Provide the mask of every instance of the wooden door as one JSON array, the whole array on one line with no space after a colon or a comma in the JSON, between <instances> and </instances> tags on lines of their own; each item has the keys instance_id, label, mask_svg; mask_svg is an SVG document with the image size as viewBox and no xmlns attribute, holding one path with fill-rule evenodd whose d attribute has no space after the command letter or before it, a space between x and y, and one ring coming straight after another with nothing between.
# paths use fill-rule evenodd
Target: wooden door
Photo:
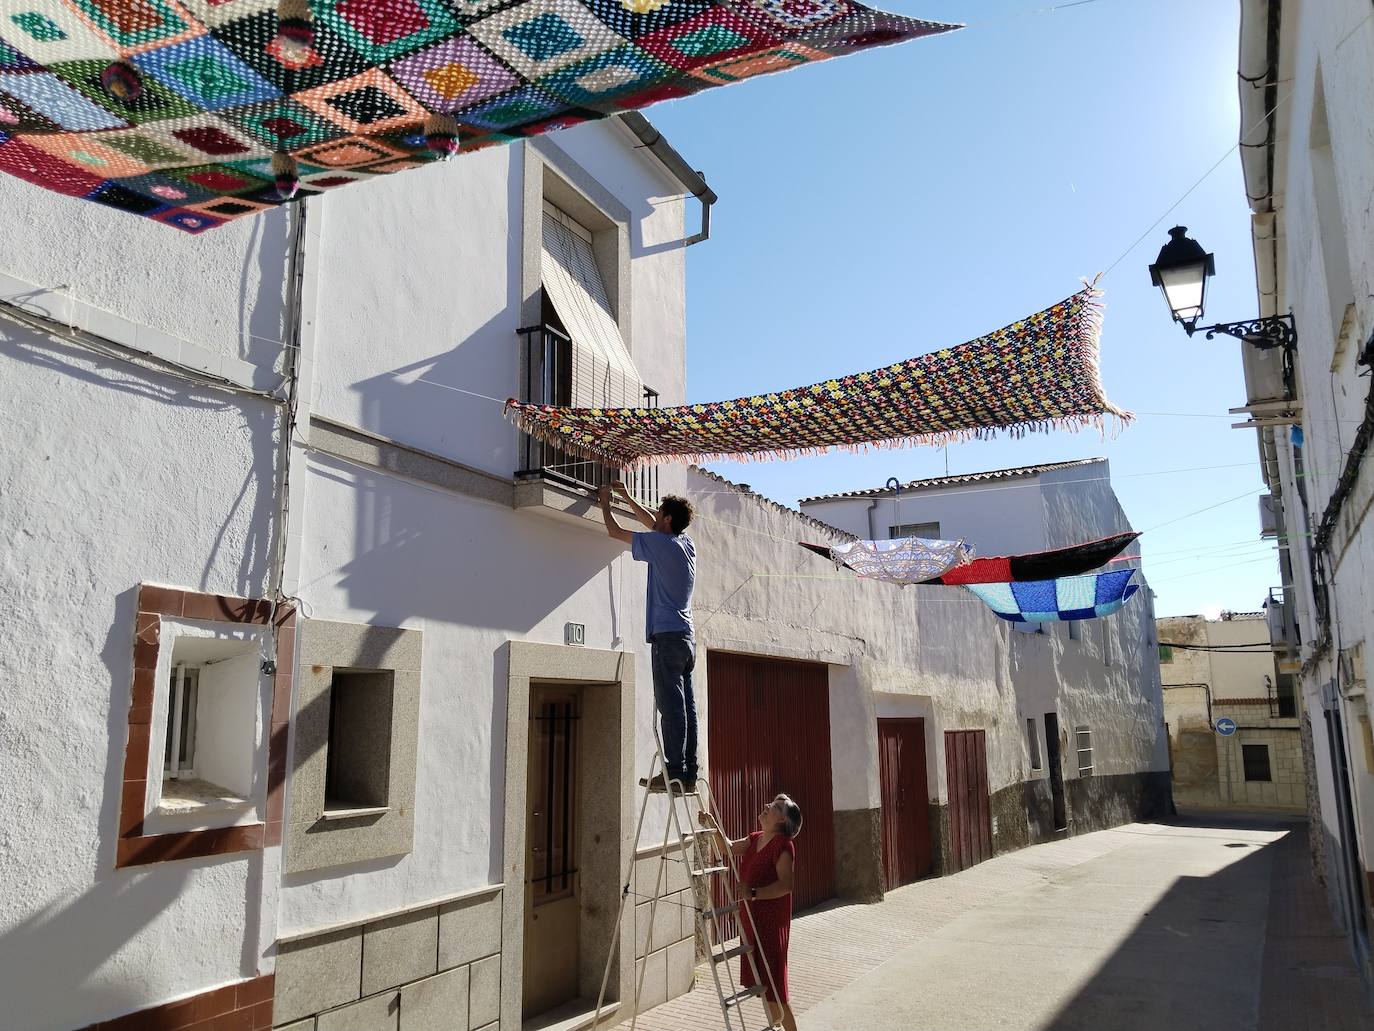
<instances>
[{"instance_id":1,"label":"wooden door","mask_svg":"<svg viewBox=\"0 0 1374 1031\"><path fill-rule=\"evenodd\" d=\"M536 685L531 687L531 700L527 786L527 824L523 990L523 1015L526 1020L579 996L579 883L577 870L578 696L574 690Z\"/></svg>"},{"instance_id":2,"label":"wooden door","mask_svg":"<svg viewBox=\"0 0 1374 1031\"><path fill-rule=\"evenodd\" d=\"M986 733L981 730L945 731L946 766L948 787L951 846L949 850L953 872L965 869L990 858L992 853L990 809L986 753Z\"/></svg>"},{"instance_id":3,"label":"wooden door","mask_svg":"<svg viewBox=\"0 0 1374 1031\"><path fill-rule=\"evenodd\" d=\"M803 811L803 829L798 839L793 906L795 912L815 905L834 896L834 845L829 714L828 669L823 665L711 651L707 657L709 776L722 827L734 839L757 830L756 818L763 805L781 791L791 795Z\"/></svg>"},{"instance_id":4,"label":"wooden door","mask_svg":"<svg viewBox=\"0 0 1374 1031\"><path fill-rule=\"evenodd\" d=\"M884 889L890 890L928 875L932 869L932 855L929 822L925 736L925 720L920 718L890 718L877 720L880 766Z\"/></svg>"}]
</instances>

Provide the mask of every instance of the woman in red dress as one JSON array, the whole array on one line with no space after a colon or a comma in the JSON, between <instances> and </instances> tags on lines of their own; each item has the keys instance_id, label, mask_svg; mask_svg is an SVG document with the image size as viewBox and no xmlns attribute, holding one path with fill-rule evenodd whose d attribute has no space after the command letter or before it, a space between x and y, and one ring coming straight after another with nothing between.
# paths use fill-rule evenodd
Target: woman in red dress
<instances>
[{"instance_id":1,"label":"woman in red dress","mask_svg":"<svg viewBox=\"0 0 1374 1031\"><path fill-rule=\"evenodd\" d=\"M741 986L747 988L761 981L772 1024L781 1023L785 1031L798 1031L795 1018L789 1006L787 960L791 918L795 852L794 839L801 829L802 815L799 806L785 794L779 794L758 813L758 830L739 840L728 842L711 815L702 812L702 823L712 828L736 856L742 891L741 932L745 942L756 947L752 956L741 956ZM758 962L757 980L750 958Z\"/></svg>"}]
</instances>

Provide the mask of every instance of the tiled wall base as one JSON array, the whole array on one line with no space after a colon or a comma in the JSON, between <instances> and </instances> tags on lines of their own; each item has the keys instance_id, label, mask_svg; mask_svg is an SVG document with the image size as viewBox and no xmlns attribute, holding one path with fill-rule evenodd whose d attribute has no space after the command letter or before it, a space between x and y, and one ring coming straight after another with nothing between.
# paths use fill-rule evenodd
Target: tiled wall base
<instances>
[{"instance_id":1,"label":"tiled wall base","mask_svg":"<svg viewBox=\"0 0 1374 1031\"><path fill-rule=\"evenodd\" d=\"M500 1011L501 890L496 890L279 943L276 978L276 1028L300 1031L497 1031Z\"/></svg>"},{"instance_id":2,"label":"tiled wall base","mask_svg":"<svg viewBox=\"0 0 1374 1031\"><path fill-rule=\"evenodd\" d=\"M190 997L90 1025L80 1031L264 1031L272 1027L274 979L272 975L266 975Z\"/></svg>"},{"instance_id":3,"label":"tiled wall base","mask_svg":"<svg viewBox=\"0 0 1374 1031\"><path fill-rule=\"evenodd\" d=\"M662 883L658 890L660 897L656 907L652 902L659 875L658 850L649 850L636 856L634 890L638 900L633 913L626 916L634 921L636 948L636 983L643 975L638 1008L640 1012L691 991L696 961L695 916L690 881L675 851L663 865ZM628 1009L621 1017L628 1017Z\"/></svg>"}]
</instances>

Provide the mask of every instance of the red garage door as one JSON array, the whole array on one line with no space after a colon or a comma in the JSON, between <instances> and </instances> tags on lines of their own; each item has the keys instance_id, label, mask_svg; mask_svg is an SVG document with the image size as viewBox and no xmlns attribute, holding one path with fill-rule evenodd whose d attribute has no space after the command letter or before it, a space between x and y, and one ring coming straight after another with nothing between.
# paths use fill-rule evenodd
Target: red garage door
<instances>
[{"instance_id":1,"label":"red garage door","mask_svg":"<svg viewBox=\"0 0 1374 1031\"><path fill-rule=\"evenodd\" d=\"M990 858L992 854L989 789L988 785L985 731L979 730L945 731L945 743L951 843L952 872L957 872Z\"/></svg>"},{"instance_id":2,"label":"red garage door","mask_svg":"<svg viewBox=\"0 0 1374 1031\"><path fill-rule=\"evenodd\" d=\"M757 829L756 818L763 805L781 791L791 795L803 809L804 827L798 841L793 911L813 906L834 896L834 846L827 667L821 665L711 651L708 655L708 776L724 831L735 839Z\"/></svg>"},{"instance_id":3,"label":"red garage door","mask_svg":"<svg viewBox=\"0 0 1374 1031\"><path fill-rule=\"evenodd\" d=\"M885 890L890 890L928 875L933 867L929 823L929 800L927 788L925 721L920 718L888 718L878 720L878 730L882 815L882 844Z\"/></svg>"}]
</instances>

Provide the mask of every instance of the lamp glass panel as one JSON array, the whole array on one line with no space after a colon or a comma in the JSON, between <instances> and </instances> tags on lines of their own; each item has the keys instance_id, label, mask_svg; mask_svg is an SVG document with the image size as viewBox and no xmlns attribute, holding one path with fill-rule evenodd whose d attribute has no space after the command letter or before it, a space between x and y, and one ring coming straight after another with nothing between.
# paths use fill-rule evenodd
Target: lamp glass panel
<instances>
[{"instance_id":1,"label":"lamp glass panel","mask_svg":"<svg viewBox=\"0 0 1374 1031\"><path fill-rule=\"evenodd\" d=\"M1160 271L1161 286L1174 317L1181 321L1196 320L1202 316L1205 278L1203 263L1199 263Z\"/></svg>"}]
</instances>

